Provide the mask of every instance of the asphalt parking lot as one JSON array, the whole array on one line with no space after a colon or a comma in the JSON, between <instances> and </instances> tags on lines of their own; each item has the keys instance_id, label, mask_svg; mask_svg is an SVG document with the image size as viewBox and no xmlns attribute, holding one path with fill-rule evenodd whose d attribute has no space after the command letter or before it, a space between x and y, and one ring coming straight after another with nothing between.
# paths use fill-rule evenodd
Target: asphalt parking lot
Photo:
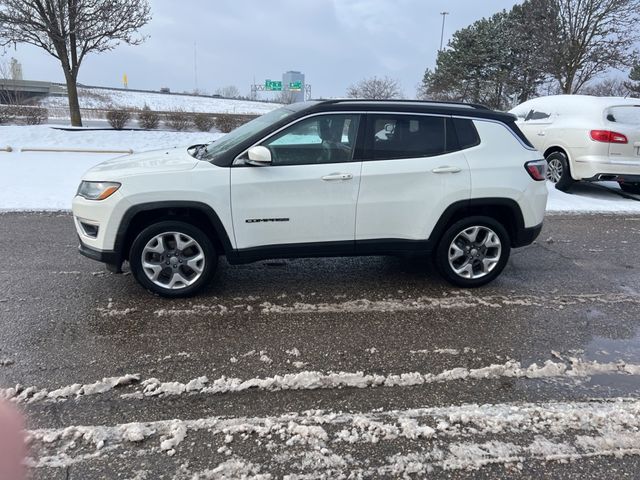
<instances>
[{"instance_id":1,"label":"asphalt parking lot","mask_svg":"<svg viewBox=\"0 0 640 480\"><path fill-rule=\"evenodd\" d=\"M636 478L639 470L640 384L640 215L550 215L536 244L515 251L502 276L488 287L472 291L457 290L442 282L424 258L377 257L267 261L232 267L222 260L214 281L205 294L186 300L165 300L145 293L130 275L114 275L76 253L76 238L69 213L6 213L0 215L0 387L26 413L32 441L29 462L33 479L138 478L322 478L389 478L431 475L436 478L506 477Z\"/></svg>"}]
</instances>

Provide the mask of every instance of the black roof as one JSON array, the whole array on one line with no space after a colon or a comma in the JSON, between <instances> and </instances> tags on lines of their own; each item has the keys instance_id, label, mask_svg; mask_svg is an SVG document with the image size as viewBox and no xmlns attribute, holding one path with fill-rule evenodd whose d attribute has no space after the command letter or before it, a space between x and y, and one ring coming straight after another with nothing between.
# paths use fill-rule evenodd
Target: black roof
<instances>
[{"instance_id":1,"label":"black roof","mask_svg":"<svg viewBox=\"0 0 640 480\"><path fill-rule=\"evenodd\" d=\"M332 111L347 111L351 110L364 111L415 113L427 113L447 115L455 115L478 118L485 118L505 122L512 122L516 118L511 114L492 110L485 106L471 103L435 101L407 100L377 100L355 99L338 99L334 100L322 100L306 102L302 108L305 113Z\"/></svg>"}]
</instances>

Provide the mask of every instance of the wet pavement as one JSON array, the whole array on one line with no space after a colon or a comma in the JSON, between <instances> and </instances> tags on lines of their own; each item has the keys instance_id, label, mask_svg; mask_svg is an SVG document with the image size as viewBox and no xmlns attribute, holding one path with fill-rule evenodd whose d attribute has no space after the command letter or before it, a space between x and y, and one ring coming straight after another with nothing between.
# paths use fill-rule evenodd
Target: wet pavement
<instances>
[{"instance_id":1,"label":"wet pavement","mask_svg":"<svg viewBox=\"0 0 640 480\"><path fill-rule=\"evenodd\" d=\"M67 213L0 214L0 384L26 414L32 438L31 471L33 478L279 478L396 478L405 475L450 478L484 477L635 478L639 467L640 371L640 216L611 215L549 216L536 244L515 251L501 277L490 286L470 292L452 288L438 277L427 259L398 257L278 260L233 267L222 260L213 284L200 297L170 301L147 294L129 275L114 275L77 253L71 217ZM545 420L544 412L560 412Z\"/></svg>"}]
</instances>

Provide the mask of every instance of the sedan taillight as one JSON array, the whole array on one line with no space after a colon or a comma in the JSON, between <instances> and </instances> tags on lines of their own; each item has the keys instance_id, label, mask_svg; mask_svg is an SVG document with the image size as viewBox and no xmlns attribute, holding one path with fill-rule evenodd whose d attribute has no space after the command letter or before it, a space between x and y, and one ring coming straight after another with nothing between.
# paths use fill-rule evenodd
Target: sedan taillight
<instances>
[{"instance_id":1,"label":"sedan taillight","mask_svg":"<svg viewBox=\"0 0 640 480\"><path fill-rule=\"evenodd\" d=\"M537 181L542 181L546 179L547 165L547 161L543 159L540 160L530 161L524 164L524 166L527 171L532 178Z\"/></svg>"},{"instance_id":2,"label":"sedan taillight","mask_svg":"<svg viewBox=\"0 0 640 480\"><path fill-rule=\"evenodd\" d=\"M591 130L590 135L591 139L598 142L608 143L627 144L629 139L623 134L606 130Z\"/></svg>"}]
</instances>

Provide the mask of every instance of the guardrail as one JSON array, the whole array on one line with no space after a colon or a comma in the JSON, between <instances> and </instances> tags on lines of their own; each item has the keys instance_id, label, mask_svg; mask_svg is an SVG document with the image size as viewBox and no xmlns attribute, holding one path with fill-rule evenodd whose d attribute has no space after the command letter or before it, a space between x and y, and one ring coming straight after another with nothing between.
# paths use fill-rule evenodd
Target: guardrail
<instances>
[{"instance_id":1,"label":"guardrail","mask_svg":"<svg viewBox=\"0 0 640 480\"><path fill-rule=\"evenodd\" d=\"M132 154L134 150L130 149L124 150L96 149L68 148L57 148L49 147L45 148L33 147L27 147L19 149L22 152L55 152L78 153L93 153L116 154Z\"/></svg>"}]
</instances>

